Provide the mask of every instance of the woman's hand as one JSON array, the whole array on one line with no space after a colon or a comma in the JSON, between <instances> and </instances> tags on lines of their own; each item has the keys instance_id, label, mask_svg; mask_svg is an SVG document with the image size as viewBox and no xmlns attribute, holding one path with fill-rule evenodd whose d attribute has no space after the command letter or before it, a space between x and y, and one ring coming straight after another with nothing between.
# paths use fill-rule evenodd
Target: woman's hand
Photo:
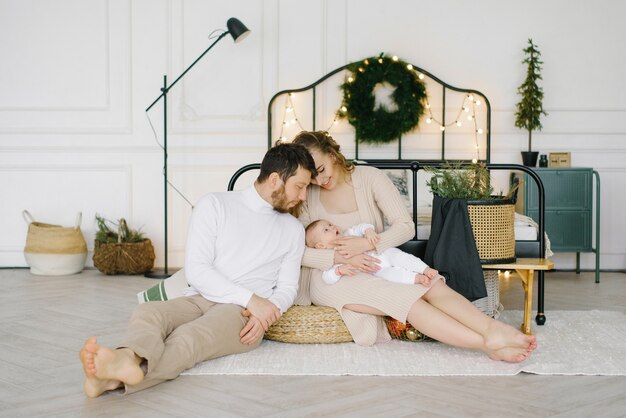
<instances>
[{"instance_id":1,"label":"woman's hand","mask_svg":"<svg viewBox=\"0 0 626 418\"><path fill-rule=\"evenodd\" d=\"M379 267L380 260L374 257L370 256L366 254L359 254L345 260L344 264L348 264L354 267L362 272L369 273L374 273L381 269L380 265Z\"/></svg>"},{"instance_id":2,"label":"woman's hand","mask_svg":"<svg viewBox=\"0 0 626 418\"><path fill-rule=\"evenodd\" d=\"M337 239L333 242L336 251L338 251L340 255L347 259L348 259L362 253L376 249L366 238L359 237L344 237Z\"/></svg>"}]
</instances>

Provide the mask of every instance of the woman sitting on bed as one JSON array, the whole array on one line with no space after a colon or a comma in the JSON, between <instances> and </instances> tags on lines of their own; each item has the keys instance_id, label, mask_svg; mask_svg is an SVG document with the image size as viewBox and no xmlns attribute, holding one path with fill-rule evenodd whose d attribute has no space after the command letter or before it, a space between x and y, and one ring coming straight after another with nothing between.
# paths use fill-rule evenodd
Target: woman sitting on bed
<instances>
[{"instance_id":1,"label":"woman sitting on bed","mask_svg":"<svg viewBox=\"0 0 626 418\"><path fill-rule=\"evenodd\" d=\"M370 273L377 270L378 258L365 254L369 251L381 252L404 243L414 236L414 225L397 190L385 174L374 167L351 165L342 154L339 146L328 133L302 131L292 142L306 146L315 162L319 174L309 187L307 199L299 209L299 219L306 227L312 220L324 218L344 229L354 224L367 223L374 225L381 238L375 247L366 239L358 237L345 237L336 241L335 249L323 249L307 248L303 257L299 299L296 303L307 304L311 301L317 305L333 307L339 311L355 342L361 346L391 339L381 316L388 315L402 322L408 322L421 332L441 342L459 347L483 351L492 359L516 362L524 361L536 347L536 338L522 333L511 326L488 317L462 296L449 288L443 280L433 280L430 286L400 284L381 279ZM342 278L331 287L322 280L322 272L335 264L349 264L362 272L354 276ZM383 217L387 218L390 227L383 232ZM310 301L305 293L310 289Z\"/></svg>"}]
</instances>

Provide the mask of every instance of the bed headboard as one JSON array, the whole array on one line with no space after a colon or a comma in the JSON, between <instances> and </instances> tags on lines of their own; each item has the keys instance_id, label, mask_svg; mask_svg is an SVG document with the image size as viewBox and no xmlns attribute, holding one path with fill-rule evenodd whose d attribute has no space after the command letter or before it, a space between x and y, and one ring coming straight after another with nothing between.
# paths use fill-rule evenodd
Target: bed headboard
<instances>
[{"instance_id":1,"label":"bed headboard","mask_svg":"<svg viewBox=\"0 0 626 418\"><path fill-rule=\"evenodd\" d=\"M428 105L427 114L422 117L416 130L432 137L439 136L440 157L432 160L445 160L450 158L446 151L446 137L449 130L454 135L462 131L475 143L476 149L482 150L476 159L487 163L491 162L491 107L488 98L476 89L456 87L445 82L428 71L414 64L410 64L402 62L410 68L426 86ZM370 65L376 65L374 60L398 60L397 56L389 57L382 54L377 57L371 57L344 65L331 71L311 84L304 87L282 90L275 94L269 101L267 112L267 146L269 150L280 137L286 123L285 118L287 111L294 111L291 98L292 94L305 93L305 100L310 102L304 106L307 114L294 119L302 130L327 130L332 134L333 123L328 123L330 117L335 115L341 105L341 98L334 102L328 99L329 95L338 94L338 88L329 93L328 87L322 84L333 79L347 80L350 75L366 66L365 61ZM397 141L397 148L394 158L387 158L395 161L406 159L403 148L405 140L401 135ZM370 145L362 143L354 138L354 159L359 161L361 149ZM284 109L276 109L281 98L285 104ZM431 117L432 122L427 125L426 120ZM474 158L467 158L468 162ZM306 118L307 122L301 123Z\"/></svg>"}]
</instances>

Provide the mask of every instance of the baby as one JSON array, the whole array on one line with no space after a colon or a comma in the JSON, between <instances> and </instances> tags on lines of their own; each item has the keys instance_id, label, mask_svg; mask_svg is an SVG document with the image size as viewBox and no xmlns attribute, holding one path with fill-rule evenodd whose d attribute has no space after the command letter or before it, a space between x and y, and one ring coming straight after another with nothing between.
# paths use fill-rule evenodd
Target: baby
<instances>
[{"instance_id":1,"label":"baby","mask_svg":"<svg viewBox=\"0 0 626 418\"><path fill-rule=\"evenodd\" d=\"M369 253L381 260L380 270L372 274L393 282L409 284L421 284L429 288L432 279L440 273L426 264L420 259L395 248L390 248L379 254L373 252ZM326 220L320 219L309 224L306 228L306 245L313 248L324 249L334 249L334 240L346 236L364 237L375 247L380 239L373 226L369 224L359 224L353 226L342 233L338 227ZM348 264L338 264L323 272L322 277L327 284L335 284L343 275L352 276L359 272L357 268Z\"/></svg>"}]
</instances>

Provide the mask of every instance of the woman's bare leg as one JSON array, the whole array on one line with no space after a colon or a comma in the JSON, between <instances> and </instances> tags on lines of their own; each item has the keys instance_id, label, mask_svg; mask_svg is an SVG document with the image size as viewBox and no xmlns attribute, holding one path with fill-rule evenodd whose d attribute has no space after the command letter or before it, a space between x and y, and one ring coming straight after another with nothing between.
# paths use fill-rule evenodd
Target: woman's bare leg
<instances>
[{"instance_id":1,"label":"woman's bare leg","mask_svg":"<svg viewBox=\"0 0 626 418\"><path fill-rule=\"evenodd\" d=\"M506 347L515 347L524 348L533 351L537 345L535 336L525 334L511 326L491 318L483 313L464 297L450 288L443 281L437 281L423 297L424 300L445 313L481 335L485 340L485 344L489 349L496 350Z\"/></svg>"},{"instance_id":2,"label":"woman's bare leg","mask_svg":"<svg viewBox=\"0 0 626 418\"><path fill-rule=\"evenodd\" d=\"M458 347L483 351L492 359L513 362L520 362L526 359L531 351L526 348L501 345L493 347L487 345L483 336L462 323L451 317L436 307L419 298L412 306L407 317L408 322L421 332L443 343ZM351 304L343 307L358 312L380 315L385 315L385 313L371 307L363 305Z\"/></svg>"}]
</instances>

